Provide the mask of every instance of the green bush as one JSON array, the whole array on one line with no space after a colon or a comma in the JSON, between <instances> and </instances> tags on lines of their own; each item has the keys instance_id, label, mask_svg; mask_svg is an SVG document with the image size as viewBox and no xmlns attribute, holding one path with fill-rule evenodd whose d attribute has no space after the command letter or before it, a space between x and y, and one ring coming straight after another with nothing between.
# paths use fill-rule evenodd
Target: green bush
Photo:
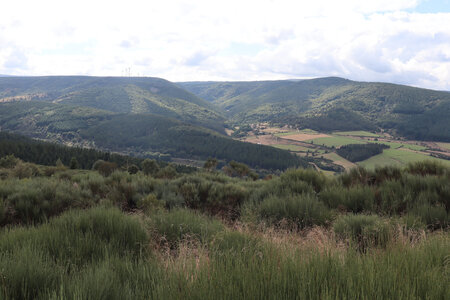
<instances>
[{"instance_id":1,"label":"green bush","mask_svg":"<svg viewBox=\"0 0 450 300\"><path fill-rule=\"evenodd\" d=\"M51 290L59 287L65 268L57 265L51 257L47 254L28 245L11 252L0 252L0 276L2 279L0 282L1 292L0 297L3 296L7 299L34 299L41 298L43 294Z\"/></svg>"},{"instance_id":2,"label":"green bush","mask_svg":"<svg viewBox=\"0 0 450 300\"><path fill-rule=\"evenodd\" d=\"M156 231L170 247L175 248L180 241L187 239L196 239L203 243L206 243L211 241L215 234L224 230L223 224L219 221L190 210L184 209L175 209L168 212L159 212L152 216L152 225Z\"/></svg>"},{"instance_id":3,"label":"green bush","mask_svg":"<svg viewBox=\"0 0 450 300\"><path fill-rule=\"evenodd\" d=\"M441 163L437 162L438 161L424 160L426 161L421 161L413 163L408 164L407 168L406 166L406 171L412 174L415 174L423 176L428 175L434 175L439 176L443 175L447 172L447 168Z\"/></svg>"},{"instance_id":4,"label":"green bush","mask_svg":"<svg viewBox=\"0 0 450 300\"><path fill-rule=\"evenodd\" d=\"M379 184L387 180L399 180L401 179L403 175L402 171L399 167L395 166L385 166L381 167L376 167L375 170L375 184Z\"/></svg>"},{"instance_id":5,"label":"green bush","mask_svg":"<svg viewBox=\"0 0 450 300\"><path fill-rule=\"evenodd\" d=\"M387 221L376 215L365 215L359 214L353 215L345 215L336 220L333 226L334 231L339 238L352 241L356 244L357 249L364 251L369 247L376 246L386 247L391 238L391 229L390 225Z\"/></svg>"},{"instance_id":6,"label":"green bush","mask_svg":"<svg viewBox=\"0 0 450 300\"><path fill-rule=\"evenodd\" d=\"M375 175L370 171L360 166L353 168L350 171L346 172L339 177L341 182L345 187L349 187L353 185L369 185L374 183L375 181Z\"/></svg>"},{"instance_id":7,"label":"green bush","mask_svg":"<svg viewBox=\"0 0 450 300\"><path fill-rule=\"evenodd\" d=\"M336 208L357 213L364 211L372 212L375 205L375 197L374 192L371 188L367 186L356 185L349 188L345 188L341 186L333 186L325 188L319 195L320 200L324 202L328 207L332 208Z\"/></svg>"},{"instance_id":8,"label":"green bush","mask_svg":"<svg viewBox=\"0 0 450 300\"><path fill-rule=\"evenodd\" d=\"M164 208L164 204L163 202L158 200L154 194L150 194L138 200L137 205L138 208L142 210L147 214Z\"/></svg>"},{"instance_id":9,"label":"green bush","mask_svg":"<svg viewBox=\"0 0 450 300\"><path fill-rule=\"evenodd\" d=\"M297 225L299 228L303 228L315 225L325 225L330 220L331 216L330 212L326 206L316 198L318 197L311 194L300 194L302 195L288 196L284 197L270 196L265 199L257 208L259 215L263 220L267 220L274 224L278 223L283 220L286 220Z\"/></svg>"},{"instance_id":10,"label":"green bush","mask_svg":"<svg viewBox=\"0 0 450 300\"><path fill-rule=\"evenodd\" d=\"M440 206L434 206L427 203L423 203L418 205L412 209L410 213L420 218L421 221L426 224L428 228L433 229L446 228L450 225L449 216L448 212L446 211L444 207Z\"/></svg>"},{"instance_id":11,"label":"green bush","mask_svg":"<svg viewBox=\"0 0 450 300\"><path fill-rule=\"evenodd\" d=\"M241 185L225 181L225 182L216 181L214 178L204 178L203 176L195 175L189 175L178 179L175 183L177 186L177 192L184 200L185 207L186 206L193 209L199 209L208 213L224 215L235 219L238 215L240 206L249 196L248 190Z\"/></svg>"},{"instance_id":12,"label":"green bush","mask_svg":"<svg viewBox=\"0 0 450 300\"><path fill-rule=\"evenodd\" d=\"M54 260L73 264L80 266L88 262L98 260L114 254L121 255L126 254L139 255L147 243L148 236L144 227L137 219L124 214L116 208L109 208L98 207L87 210L72 210L61 215L38 227L29 229L23 228L13 229L0 236L0 252L9 252L13 253L18 249L27 246L49 254Z\"/></svg>"},{"instance_id":13,"label":"green bush","mask_svg":"<svg viewBox=\"0 0 450 300\"><path fill-rule=\"evenodd\" d=\"M91 199L91 194L70 183L71 182L45 178L35 178L24 180L8 180L1 183L10 186L6 189L0 188L0 194L2 194L5 204L11 208L11 214L9 214L7 222L21 222L29 224L41 222L48 218L59 214L71 207L85 207L94 204Z\"/></svg>"},{"instance_id":14,"label":"green bush","mask_svg":"<svg viewBox=\"0 0 450 300\"><path fill-rule=\"evenodd\" d=\"M312 169L289 169L280 176L281 184L290 190L294 193L303 193L304 186L298 184L301 182L305 182L312 186L315 191L318 192L322 190L328 182L327 177L323 174Z\"/></svg>"},{"instance_id":15,"label":"green bush","mask_svg":"<svg viewBox=\"0 0 450 300\"><path fill-rule=\"evenodd\" d=\"M5 168L9 169L14 168L19 161L14 155L7 155L1 158L0 159L0 168Z\"/></svg>"},{"instance_id":16,"label":"green bush","mask_svg":"<svg viewBox=\"0 0 450 300\"><path fill-rule=\"evenodd\" d=\"M106 177L112 174L118 167L116 163L104 161L102 160L97 160L93 165L92 169L97 171L101 174Z\"/></svg>"}]
</instances>

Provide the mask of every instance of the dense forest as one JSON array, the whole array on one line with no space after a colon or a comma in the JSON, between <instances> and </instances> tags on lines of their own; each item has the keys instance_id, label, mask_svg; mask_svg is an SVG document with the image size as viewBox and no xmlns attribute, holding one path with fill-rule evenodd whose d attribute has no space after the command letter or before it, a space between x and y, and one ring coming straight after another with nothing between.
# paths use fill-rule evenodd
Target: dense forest
<instances>
[{"instance_id":1,"label":"dense forest","mask_svg":"<svg viewBox=\"0 0 450 300\"><path fill-rule=\"evenodd\" d=\"M0 237L0 287L2 297L18 299L86 298L107 299L200 299L227 298L240 299L272 297L279 299L298 297L312 299L337 298L418 298L447 299L449 295L446 259L449 245L450 169L433 162L413 163L404 168L386 167L370 171L360 167L335 177L328 177L311 169L290 169L278 176L272 175L262 180L252 175L244 164L232 162L222 171L216 171L217 161L211 158L203 169L186 175L169 168L157 170L154 163L141 164L141 168L106 172L94 166L94 170L71 169L64 166L44 166L25 162L11 156L0 158L0 224L3 228ZM68 151L72 155L71 149L62 148L57 151Z\"/></svg>"},{"instance_id":2,"label":"dense forest","mask_svg":"<svg viewBox=\"0 0 450 300\"><path fill-rule=\"evenodd\" d=\"M166 117L174 118L197 125L201 125L223 133L223 124L225 120L218 109L206 101L201 99L176 85L164 79L148 77L100 77L78 76L45 76L43 77L12 77L0 78L0 102L9 101L42 101L79 106L89 107L119 113L150 113Z\"/></svg>"},{"instance_id":3,"label":"dense forest","mask_svg":"<svg viewBox=\"0 0 450 300\"><path fill-rule=\"evenodd\" d=\"M372 130L378 127L391 130L395 133L411 139L443 141L450 141L450 93L442 91L436 91L386 83L357 82L334 77L305 80L266 81L246 82L194 82L178 83L183 87L202 98L210 101L224 110L234 123L272 122L278 124L287 124L300 128L307 128L324 131L343 130Z\"/></svg>"},{"instance_id":4,"label":"dense forest","mask_svg":"<svg viewBox=\"0 0 450 300\"><path fill-rule=\"evenodd\" d=\"M306 162L284 150L271 147L240 142L211 130L157 115L147 114L117 114L92 108L49 103L45 102L14 102L0 104L0 125L3 129L29 136L53 141L83 146L95 147L104 150L124 153L144 157L160 158L166 160L170 158L184 158L204 160L210 157L214 157L225 162L236 160L247 164L254 168L280 170L295 166L306 166Z\"/></svg>"},{"instance_id":5,"label":"dense forest","mask_svg":"<svg viewBox=\"0 0 450 300\"><path fill-rule=\"evenodd\" d=\"M337 154L352 162L356 162L365 160L371 157L382 153L384 149L390 148L388 145L375 143L376 144L351 144L342 146L336 150Z\"/></svg>"}]
</instances>

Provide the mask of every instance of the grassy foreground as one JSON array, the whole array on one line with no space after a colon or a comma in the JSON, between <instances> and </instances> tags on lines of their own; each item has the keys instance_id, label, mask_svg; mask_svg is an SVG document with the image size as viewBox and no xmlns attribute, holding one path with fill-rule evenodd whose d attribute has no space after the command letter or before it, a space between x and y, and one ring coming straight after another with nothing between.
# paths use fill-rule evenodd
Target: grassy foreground
<instances>
[{"instance_id":1,"label":"grassy foreground","mask_svg":"<svg viewBox=\"0 0 450 300\"><path fill-rule=\"evenodd\" d=\"M448 299L449 295L449 236L440 232L409 242L412 236L400 235L384 249L373 249L365 253L358 252L351 246L338 243L331 232L316 228L297 234L270 230L252 231L241 227L231 230L219 222L186 210L167 213L162 217L169 226L152 223L157 216L127 215L114 208L97 207L86 211L74 210L37 227L12 229L3 231L0 240L1 257L0 261L1 283L4 299L210 299ZM180 228L187 226L183 235L170 235L173 226ZM165 238L167 234L172 237L169 244Z\"/></svg>"},{"instance_id":2,"label":"grassy foreground","mask_svg":"<svg viewBox=\"0 0 450 300\"><path fill-rule=\"evenodd\" d=\"M233 178L215 171L202 171L192 174L173 174L169 177L157 178L139 172L133 175L119 170L105 177L95 171L56 169L24 163L0 160L6 168L1 169L0 198L0 299L449 299L450 252L449 219L449 170L444 166L428 162L411 165L404 169L391 167L369 171L359 168L335 178L329 178L311 170L291 170L271 179L254 181L249 178Z\"/></svg>"}]
</instances>

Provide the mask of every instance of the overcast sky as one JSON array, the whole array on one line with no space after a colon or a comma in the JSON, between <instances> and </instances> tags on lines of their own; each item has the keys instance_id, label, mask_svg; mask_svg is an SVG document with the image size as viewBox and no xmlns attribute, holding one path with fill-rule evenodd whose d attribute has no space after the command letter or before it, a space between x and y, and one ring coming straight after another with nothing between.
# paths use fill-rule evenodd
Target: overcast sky
<instances>
[{"instance_id":1,"label":"overcast sky","mask_svg":"<svg viewBox=\"0 0 450 300\"><path fill-rule=\"evenodd\" d=\"M161 77L173 81L216 80L258 80L339 76L355 80L393 82L435 89L450 90L450 0L256 0L231 0L223 1L207 0L105 1L85 0L55 1L51 0L9 1L4 0L0 9L0 74L21 75L48 75L149 76Z\"/></svg>"}]
</instances>

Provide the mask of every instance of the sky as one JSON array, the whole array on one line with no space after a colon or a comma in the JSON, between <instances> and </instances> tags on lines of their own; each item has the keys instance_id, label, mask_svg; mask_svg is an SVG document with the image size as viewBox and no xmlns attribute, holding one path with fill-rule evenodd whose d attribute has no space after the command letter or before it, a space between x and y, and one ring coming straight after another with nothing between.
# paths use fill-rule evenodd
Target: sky
<instances>
[{"instance_id":1,"label":"sky","mask_svg":"<svg viewBox=\"0 0 450 300\"><path fill-rule=\"evenodd\" d=\"M450 90L450 0L273 0L185 0L144 1L46 0L15 0L2 3L0 11L0 74L13 75L82 75L105 76L145 76L160 77L172 81L259 80L295 79L337 76L354 80L390 82L440 90Z\"/></svg>"}]
</instances>

